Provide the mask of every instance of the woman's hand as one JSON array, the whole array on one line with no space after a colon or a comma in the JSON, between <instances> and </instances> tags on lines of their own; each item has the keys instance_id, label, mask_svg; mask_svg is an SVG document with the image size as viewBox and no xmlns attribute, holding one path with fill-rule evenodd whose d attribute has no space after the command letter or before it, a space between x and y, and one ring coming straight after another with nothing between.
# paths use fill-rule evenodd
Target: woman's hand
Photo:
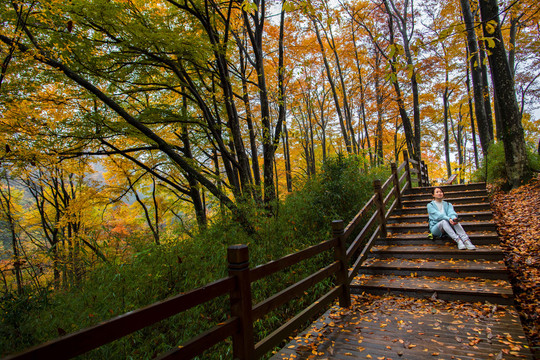
<instances>
[{"instance_id":1,"label":"woman's hand","mask_svg":"<svg viewBox=\"0 0 540 360\"><path fill-rule=\"evenodd\" d=\"M449 221L451 225L455 225L457 222L454 221L454 219L450 219Z\"/></svg>"}]
</instances>

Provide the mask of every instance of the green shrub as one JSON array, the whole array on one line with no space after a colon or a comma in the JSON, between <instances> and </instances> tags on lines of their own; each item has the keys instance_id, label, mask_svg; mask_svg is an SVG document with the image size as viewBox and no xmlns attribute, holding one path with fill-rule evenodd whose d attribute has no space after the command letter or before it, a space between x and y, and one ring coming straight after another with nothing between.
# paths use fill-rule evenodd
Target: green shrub
<instances>
[{"instance_id":1,"label":"green shrub","mask_svg":"<svg viewBox=\"0 0 540 360\"><path fill-rule=\"evenodd\" d=\"M154 244L139 245L129 261L122 264L103 265L89 274L81 286L37 300L26 299L20 305L12 299L4 299L1 304L12 304L5 309L1 324L11 335L0 338L0 346L6 354L55 338L61 333L70 333L183 292L197 288L227 275L226 250L230 244L243 243L249 245L251 267L274 260L331 238L331 220L342 219L347 223L373 194L373 178L386 179L389 175L389 170L375 169L367 173L363 171L357 158L340 155L329 159L322 167L321 172L307 183L303 189L292 194L283 202L275 205L275 216L269 216L268 210L249 201L241 205L257 232L255 236L248 236L240 225L229 217L223 217L209 226L207 230L189 240L164 242L160 247ZM158 323L82 356L89 359L100 358L114 359L135 358L151 358L172 348L225 320L229 311L228 297L224 296L213 301ZM282 290L332 262L333 255L330 251L252 284L253 300L255 304ZM312 288L302 296L272 312L254 323L256 340L260 340L326 292L333 285L331 278ZM230 341L218 345L202 358L209 359L230 358Z\"/></svg>"},{"instance_id":2,"label":"green shrub","mask_svg":"<svg viewBox=\"0 0 540 360\"><path fill-rule=\"evenodd\" d=\"M500 186L507 187L509 180L505 160L504 146L501 141L490 145L488 152L488 156L483 159L480 167L477 171L473 173L473 180L478 181L486 182ZM527 155L529 167L538 171L540 168L540 156L529 148L527 148Z\"/></svg>"}]
</instances>

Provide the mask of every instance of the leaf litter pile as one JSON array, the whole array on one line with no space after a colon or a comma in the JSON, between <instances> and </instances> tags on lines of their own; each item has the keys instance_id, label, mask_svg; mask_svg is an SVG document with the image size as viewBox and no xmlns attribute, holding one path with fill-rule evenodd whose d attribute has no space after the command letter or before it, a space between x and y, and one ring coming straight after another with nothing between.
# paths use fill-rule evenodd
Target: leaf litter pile
<instances>
[{"instance_id":1,"label":"leaf litter pile","mask_svg":"<svg viewBox=\"0 0 540 360\"><path fill-rule=\"evenodd\" d=\"M501 191L494 192L491 203L497 223L501 240L501 245L505 253L505 261L510 273L511 282L514 291L516 307L521 317L525 332L531 345L535 349L537 354L540 355L540 233L540 178L536 178L528 184L506 193Z\"/></svg>"}]
</instances>

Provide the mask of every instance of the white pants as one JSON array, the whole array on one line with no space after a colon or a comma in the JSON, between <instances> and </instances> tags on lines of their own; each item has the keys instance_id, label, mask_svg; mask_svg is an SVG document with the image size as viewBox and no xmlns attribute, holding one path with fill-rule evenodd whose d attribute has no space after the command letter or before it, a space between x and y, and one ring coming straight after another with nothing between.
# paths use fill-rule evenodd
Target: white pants
<instances>
[{"instance_id":1,"label":"white pants","mask_svg":"<svg viewBox=\"0 0 540 360\"><path fill-rule=\"evenodd\" d=\"M444 221L440 221L437 225L440 230L444 233L448 234L453 240L457 242L460 239L464 241L469 239L468 235L466 233L460 223L456 223L455 225L451 225L448 220L442 220Z\"/></svg>"}]
</instances>

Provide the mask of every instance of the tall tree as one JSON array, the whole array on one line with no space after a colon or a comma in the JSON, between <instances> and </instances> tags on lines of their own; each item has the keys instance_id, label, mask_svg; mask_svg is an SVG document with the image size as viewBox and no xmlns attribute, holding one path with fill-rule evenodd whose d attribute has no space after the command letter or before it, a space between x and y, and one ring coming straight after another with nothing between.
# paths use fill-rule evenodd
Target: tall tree
<instances>
[{"instance_id":1,"label":"tall tree","mask_svg":"<svg viewBox=\"0 0 540 360\"><path fill-rule=\"evenodd\" d=\"M392 0L384 0L385 9L389 16L395 18L397 28L402 36L403 46L403 51L406 59L409 76L409 80L411 85L413 100L413 113L414 139L413 143L414 147L414 155L419 161L421 157L421 132L420 115L419 92L418 85L416 64L414 63L410 44L414 30L415 20L414 1L410 0L410 8L411 12L409 14L409 0L404 1L401 9L397 9L395 2ZM410 27L409 26L409 22L411 22Z\"/></svg>"},{"instance_id":2,"label":"tall tree","mask_svg":"<svg viewBox=\"0 0 540 360\"><path fill-rule=\"evenodd\" d=\"M493 140L493 138L489 130L489 126L484 99L484 86L483 81L480 54L475 29L474 17L473 16L469 0L460 0L461 7L467 33L467 42L470 61L470 65L469 69L472 76L474 103L474 107L482 151L485 157L487 155L487 151L490 144Z\"/></svg>"},{"instance_id":3,"label":"tall tree","mask_svg":"<svg viewBox=\"0 0 540 360\"><path fill-rule=\"evenodd\" d=\"M502 35L499 14L499 8L496 0L479 0L483 25L484 36L491 39L490 46L491 53L488 57L495 90L497 95L496 100L498 102L501 115L503 141L505 153L505 160L510 184L514 187L521 185L530 175L530 170L527 158L523 127L521 121L521 113L517 102L512 73L510 69Z\"/></svg>"}]
</instances>

